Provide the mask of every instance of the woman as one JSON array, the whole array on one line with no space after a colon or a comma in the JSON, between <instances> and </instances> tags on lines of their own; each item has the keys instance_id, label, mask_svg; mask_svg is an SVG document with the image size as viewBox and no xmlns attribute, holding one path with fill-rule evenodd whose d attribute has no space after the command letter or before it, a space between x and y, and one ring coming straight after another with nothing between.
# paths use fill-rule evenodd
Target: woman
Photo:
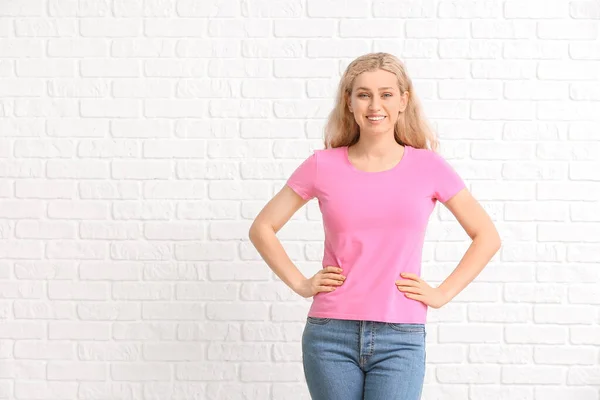
<instances>
[{"instance_id":1,"label":"woman","mask_svg":"<svg viewBox=\"0 0 600 400\"><path fill-rule=\"evenodd\" d=\"M425 122L410 79L401 61L388 53L373 53L359 57L348 66L340 82L336 104L326 126L325 149L315 151L293 172L280 192L270 200L256 218L249 232L250 239L271 269L294 291L305 298L313 297L302 338L302 357L305 376L311 396L315 400L391 399L416 400L421 397L425 370L426 307L441 308L466 287L481 271L500 247L500 238L490 218L466 188L462 179L437 152L438 140ZM473 241L456 269L439 287L433 288L420 278L422 249L427 223L438 200L452 212ZM315 196L319 201L325 233L323 269L310 278L303 276L286 254L276 234L295 212Z\"/></svg>"}]
</instances>

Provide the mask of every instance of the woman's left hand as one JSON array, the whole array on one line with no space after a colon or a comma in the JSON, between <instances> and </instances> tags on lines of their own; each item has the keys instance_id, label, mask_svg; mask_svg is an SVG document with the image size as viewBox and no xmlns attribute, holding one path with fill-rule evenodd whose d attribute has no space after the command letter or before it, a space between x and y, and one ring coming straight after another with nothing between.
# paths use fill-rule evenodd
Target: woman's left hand
<instances>
[{"instance_id":1,"label":"woman's left hand","mask_svg":"<svg viewBox=\"0 0 600 400\"><path fill-rule=\"evenodd\" d=\"M433 288L425 281L415 274L411 273L401 273L402 277L407 279L395 281L395 283L399 291L404 292L406 297L412 299L422 302L428 306L436 309L441 307L448 302L444 293L438 288Z\"/></svg>"}]
</instances>

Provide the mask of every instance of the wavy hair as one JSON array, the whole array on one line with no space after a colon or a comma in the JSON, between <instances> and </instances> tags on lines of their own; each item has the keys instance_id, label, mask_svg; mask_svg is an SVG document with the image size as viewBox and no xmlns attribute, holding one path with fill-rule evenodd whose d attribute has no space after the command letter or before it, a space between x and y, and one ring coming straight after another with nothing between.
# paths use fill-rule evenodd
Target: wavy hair
<instances>
[{"instance_id":1,"label":"wavy hair","mask_svg":"<svg viewBox=\"0 0 600 400\"><path fill-rule=\"evenodd\" d=\"M325 148L333 148L352 145L358 142L360 135L359 127L355 120L353 114L348 110L347 102L351 94L355 78L361 73L374 71L380 69L396 74L398 87L401 93L408 91L408 101L406 109L399 116L394 128L395 140L402 145L406 144L412 147L437 151L439 146L439 142L437 136L424 117L421 104L415 94L413 85L404 65L398 58L388 53L379 52L365 54L355 59L349 64L340 80L337 92L335 108L329 114L325 127L325 135L324 142Z\"/></svg>"}]
</instances>

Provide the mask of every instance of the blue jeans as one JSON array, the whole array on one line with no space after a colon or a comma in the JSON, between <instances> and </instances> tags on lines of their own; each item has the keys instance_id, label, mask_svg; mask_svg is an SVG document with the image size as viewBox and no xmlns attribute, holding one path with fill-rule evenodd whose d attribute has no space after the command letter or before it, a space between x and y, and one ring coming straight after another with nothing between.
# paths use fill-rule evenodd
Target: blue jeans
<instances>
[{"instance_id":1,"label":"blue jeans","mask_svg":"<svg viewBox=\"0 0 600 400\"><path fill-rule=\"evenodd\" d=\"M421 396L425 372L426 354L425 344L426 332L424 324L404 323L393 323L308 317L302 336L302 354L304 374L312 400L419 400Z\"/></svg>"}]
</instances>

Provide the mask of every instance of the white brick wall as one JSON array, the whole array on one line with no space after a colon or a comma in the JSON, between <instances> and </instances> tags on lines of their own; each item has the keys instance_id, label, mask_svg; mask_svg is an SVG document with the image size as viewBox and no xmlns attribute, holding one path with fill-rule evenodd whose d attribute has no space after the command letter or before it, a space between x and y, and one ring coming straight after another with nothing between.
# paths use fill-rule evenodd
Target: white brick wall
<instances>
[{"instance_id":1,"label":"white brick wall","mask_svg":"<svg viewBox=\"0 0 600 400\"><path fill-rule=\"evenodd\" d=\"M428 116L440 132L443 151L496 222L504 246L474 283L441 310L429 310L428 362L423 400L600 400L600 2L593 0L482 0L0 0L0 399L141 399L280 400L309 399L302 372L300 340L308 305L275 277L249 242L246 232L257 213L313 148L321 148L322 129L341 73L353 58L371 51L389 51L405 61ZM447 210L440 206L433 215L424 250L424 278L437 285L453 270L469 244L466 234ZM323 235L318 205L315 200L297 213L278 235L292 259L308 277L319 269Z\"/></svg>"}]
</instances>

